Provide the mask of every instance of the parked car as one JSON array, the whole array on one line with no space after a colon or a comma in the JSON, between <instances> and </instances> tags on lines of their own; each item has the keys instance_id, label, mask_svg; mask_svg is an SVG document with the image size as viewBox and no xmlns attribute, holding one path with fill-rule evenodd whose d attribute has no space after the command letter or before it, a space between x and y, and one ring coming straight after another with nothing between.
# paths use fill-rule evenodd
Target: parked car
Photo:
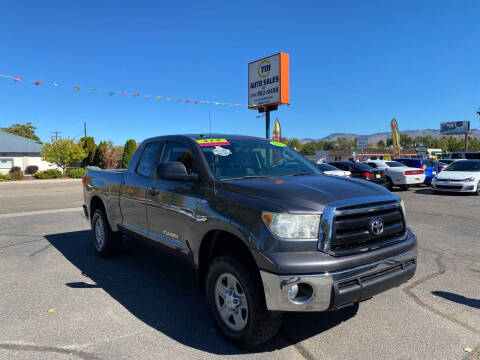
<instances>
[{"instance_id":1,"label":"parked car","mask_svg":"<svg viewBox=\"0 0 480 360\"><path fill-rule=\"evenodd\" d=\"M126 170L89 170L82 180L84 192L84 211L91 225L94 249L101 256L107 256L120 248L123 234L154 241L175 250L164 254L184 258L197 270L200 288L205 291L208 306L221 333L241 347L250 348L267 340L277 334L284 311L329 311L347 307L356 311L358 303L386 290L404 283L415 274L417 259L417 243L415 235L407 226L403 201L382 187L364 181L324 175L299 153L284 144L264 139L243 136L210 134L166 136L147 139L137 149Z\"/></svg>"},{"instance_id":2,"label":"parked car","mask_svg":"<svg viewBox=\"0 0 480 360\"><path fill-rule=\"evenodd\" d=\"M326 175L330 175L348 177L352 177L352 173L349 171L341 170L329 164L325 163L316 163L315 166Z\"/></svg>"},{"instance_id":3,"label":"parked car","mask_svg":"<svg viewBox=\"0 0 480 360\"><path fill-rule=\"evenodd\" d=\"M451 152L447 154L447 158L450 159L480 159L480 151L458 151L456 152Z\"/></svg>"},{"instance_id":4,"label":"parked car","mask_svg":"<svg viewBox=\"0 0 480 360\"><path fill-rule=\"evenodd\" d=\"M439 161L445 164L449 165L454 162L458 160L459 159L440 159Z\"/></svg>"},{"instance_id":5,"label":"parked car","mask_svg":"<svg viewBox=\"0 0 480 360\"><path fill-rule=\"evenodd\" d=\"M349 161L338 161L336 162L329 162L329 164L341 170L346 171L350 171L353 178L360 179L380 185L384 186L386 183L384 172L381 170L376 170L369 166L359 162Z\"/></svg>"},{"instance_id":6,"label":"parked car","mask_svg":"<svg viewBox=\"0 0 480 360\"><path fill-rule=\"evenodd\" d=\"M364 163L374 168L379 169L385 172L386 183L387 189L392 189L395 185L405 190L410 186L423 183L425 180L425 174L423 169L408 167L401 163L396 161L376 160L369 160Z\"/></svg>"},{"instance_id":7,"label":"parked car","mask_svg":"<svg viewBox=\"0 0 480 360\"><path fill-rule=\"evenodd\" d=\"M434 192L448 191L451 192L471 192L480 195L480 160L458 160L451 164L435 177L432 181L431 186Z\"/></svg>"},{"instance_id":8,"label":"parked car","mask_svg":"<svg viewBox=\"0 0 480 360\"><path fill-rule=\"evenodd\" d=\"M424 184L430 184L433 178L438 172L437 168L434 161L429 159L411 158L400 158L398 159L393 159L409 167L418 168L423 169L425 173L425 179Z\"/></svg>"},{"instance_id":9,"label":"parked car","mask_svg":"<svg viewBox=\"0 0 480 360\"><path fill-rule=\"evenodd\" d=\"M438 172L439 172L443 171L449 164L446 163L442 161L434 161L436 168L437 166Z\"/></svg>"}]
</instances>

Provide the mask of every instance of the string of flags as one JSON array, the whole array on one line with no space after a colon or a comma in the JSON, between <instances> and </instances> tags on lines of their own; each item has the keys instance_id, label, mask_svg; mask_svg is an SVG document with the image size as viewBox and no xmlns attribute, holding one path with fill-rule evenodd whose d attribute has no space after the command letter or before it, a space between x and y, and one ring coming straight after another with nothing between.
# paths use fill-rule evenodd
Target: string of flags
<instances>
[{"instance_id":1,"label":"string of flags","mask_svg":"<svg viewBox=\"0 0 480 360\"><path fill-rule=\"evenodd\" d=\"M138 98L143 98L146 100L153 99L157 101L162 101L175 103L192 104L196 105L199 104L212 104L220 106L237 107L248 107L248 104L233 103L227 102L214 101L191 98L181 98L146 94L144 95L137 92L130 93L125 91L107 90L102 90L97 88L85 87L87 86L73 85L73 91L76 92L85 91L91 93L89 94L103 93L109 96L119 95L127 97ZM35 86L52 86L56 88L63 87L67 87L67 85L56 82L45 82L41 80L33 80L7 75L0 74L0 78L10 79L13 80L14 84L22 82L31 82Z\"/></svg>"}]
</instances>

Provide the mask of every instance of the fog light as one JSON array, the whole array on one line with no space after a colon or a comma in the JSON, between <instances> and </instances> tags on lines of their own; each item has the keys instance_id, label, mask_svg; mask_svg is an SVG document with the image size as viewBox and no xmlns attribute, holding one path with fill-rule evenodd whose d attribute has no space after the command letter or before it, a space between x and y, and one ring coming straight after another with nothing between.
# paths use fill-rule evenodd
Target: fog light
<instances>
[{"instance_id":1,"label":"fog light","mask_svg":"<svg viewBox=\"0 0 480 360\"><path fill-rule=\"evenodd\" d=\"M295 284L288 290L288 297L291 301L292 300L297 296L298 292L298 286L299 285Z\"/></svg>"},{"instance_id":2,"label":"fog light","mask_svg":"<svg viewBox=\"0 0 480 360\"><path fill-rule=\"evenodd\" d=\"M292 285L289 289L287 293L288 298L290 302L296 305L304 305L309 303L313 300L314 292L312 286L306 283L297 283L299 284Z\"/></svg>"}]
</instances>

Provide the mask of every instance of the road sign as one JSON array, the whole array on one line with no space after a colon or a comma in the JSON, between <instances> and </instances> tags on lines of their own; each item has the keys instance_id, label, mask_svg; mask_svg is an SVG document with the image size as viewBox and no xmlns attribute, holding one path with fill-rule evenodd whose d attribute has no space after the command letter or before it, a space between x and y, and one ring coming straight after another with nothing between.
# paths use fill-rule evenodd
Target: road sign
<instances>
[{"instance_id":1,"label":"road sign","mask_svg":"<svg viewBox=\"0 0 480 360\"><path fill-rule=\"evenodd\" d=\"M289 104L289 55L285 53L280 53L252 62L248 64L248 105L249 109L266 108L270 106L285 104Z\"/></svg>"},{"instance_id":2,"label":"road sign","mask_svg":"<svg viewBox=\"0 0 480 360\"><path fill-rule=\"evenodd\" d=\"M357 149L363 149L368 148L368 143L369 137L367 136L359 136L356 138L357 142Z\"/></svg>"},{"instance_id":3,"label":"road sign","mask_svg":"<svg viewBox=\"0 0 480 360\"><path fill-rule=\"evenodd\" d=\"M420 156L424 156L427 152L427 146L418 146L417 149L417 154Z\"/></svg>"}]
</instances>

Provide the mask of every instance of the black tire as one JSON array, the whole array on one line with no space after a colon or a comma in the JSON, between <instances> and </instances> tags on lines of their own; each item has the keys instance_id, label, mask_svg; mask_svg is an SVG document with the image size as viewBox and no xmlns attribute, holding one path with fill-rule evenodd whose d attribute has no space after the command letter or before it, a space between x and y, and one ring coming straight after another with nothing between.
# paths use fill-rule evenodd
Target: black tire
<instances>
[{"instance_id":1,"label":"black tire","mask_svg":"<svg viewBox=\"0 0 480 360\"><path fill-rule=\"evenodd\" d=\"M234 253L220 256L214 259L209 266L206 279L206 294L211 313L218 327L223 335L239 347L245 349L249 349L269 340L277 333L282 321L282 314L269 312L266 307L265 298L263 287L259 273L255 266L249 262L248 258L241 254ZM248 314L246 317L246 324L243 329L237 331L230 328L222 318L217 308L215 290L217 283L221 277L227 275L233 275L240 284L248 306Z\"/></svg>"},{"instance_id":2,"label":"black tire","mask_svg":"<svg viewBox=\"0 0 480 360\"><path fill-rule=\"evenodd\" d=\"M122 242L122 233L112 231L105 213L102 209L97 209L93 215L91 224L92 228L92 238L94 247L98 255L105 257L112 254L116 252L121 248ZM99 236L101 231L98 229L99 225L103 227L103 242Z\"/></svg>"},{"instance_id":3,"label":"black tire","mask_svg":"<svg viewBox=\"0 0 480 360\"><path fill-rule=\"evenodd\" d=\"M477 185L476 195L479 196L480 196L480 180Z\"/></svg>"},{"instance_id":4,"label":"black tire","mask_svg":"<svg viewBox=\"0 0 480 360\"><path fill-rule=\"evenodd\" d=\"M393 182L390 177L387 176L386 179L386 188L391 191L393 188Z\"/></svg>"},{"instance_id":5,"label":"black tire","mask_svg":"<svg viewBox=\"0 0 480 360\"><path fill-rule=\"evenodd\" d=\"M409 186L407 185L401 185L400 188L401 190L405 191L409 189Z\"/></svg>"}]
</instances>

